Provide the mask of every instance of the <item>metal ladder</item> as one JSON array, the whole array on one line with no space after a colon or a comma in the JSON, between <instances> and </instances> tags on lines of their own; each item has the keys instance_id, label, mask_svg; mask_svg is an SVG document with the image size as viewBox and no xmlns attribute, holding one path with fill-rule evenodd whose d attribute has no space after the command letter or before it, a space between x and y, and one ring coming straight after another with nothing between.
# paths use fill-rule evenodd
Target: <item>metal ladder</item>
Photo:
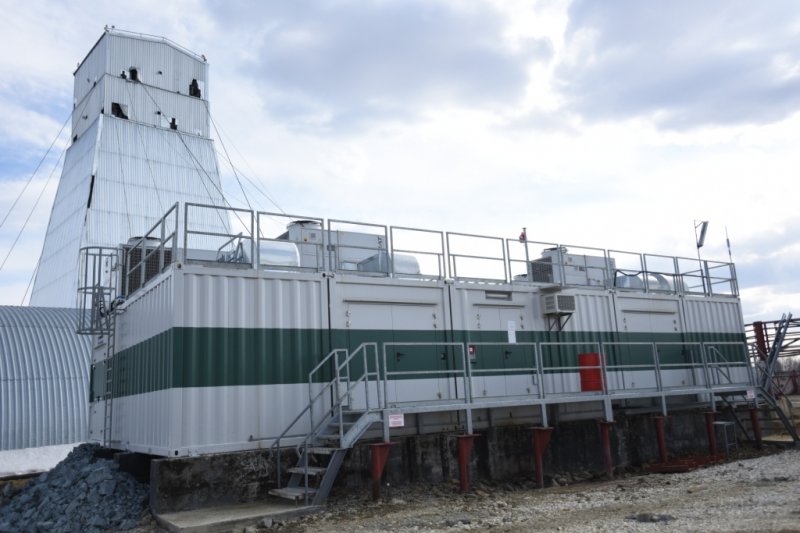
<instances>
[{"instance_id":1,"label":"metal ladder","mask_svg":"<svg viewBox=\"0 0 800 533\"><path fill-rule=\"evenodd\" d=\"M104 418L103 441L104 447L109 447L112 441L111 436L113 417L113 404L116 381L116 374L114 361L115 353L116 323L116 312L110 310L108 315L107 352L105 363L105 385Z\"/></svg>"},{"instance_id":2,"label":"metal ladder","mask_svg":"<svg viewBox=\"0 0 800 533\"><path fill-rule=\"evenodd\" d=\"M325 503L347 452L364 434L371 425L382 420L380 384L376 343L363 343L352 352L342 349L332 350L309 374L309 403L275 441L271 450L276 466L277 487L269 491L271 495L310 505L319 506ZM290 476L285 486L281 486L281 441L290 437L289 433L307 414L310 421L311 430L295 447L296 465L288 469ZM318 393L314 394L315 377L327 370L333 370L333 378L322 386ZM351 375L352 367L361 364L361 374L354 379ZM368 351L371 347L374 353L373 366L371 371ZM354 396L362 392L361 405L355 406ZM324 410L318 421L314 412ZM373 391L376 397L371 401Z\"/></svg>"}]
</instances>

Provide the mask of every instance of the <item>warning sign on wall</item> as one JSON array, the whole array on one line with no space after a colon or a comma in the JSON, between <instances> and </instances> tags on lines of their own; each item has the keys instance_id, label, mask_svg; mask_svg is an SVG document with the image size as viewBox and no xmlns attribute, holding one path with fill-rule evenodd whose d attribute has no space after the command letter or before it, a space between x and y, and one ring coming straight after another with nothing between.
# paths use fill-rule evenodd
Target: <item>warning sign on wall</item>
<instances>
[{"instance_id":1,"label":"warning sign on wall","mask_svg":"<svg viewBox=\"0 0 800 533\"><path fill-rule=\"evenodd\" d=\"M404 413L394 413L389 415L389 428L395 428L404 427Z\"/></svg>"},{"instance_id":2,"label":"warning sign on wall","mask_svg":"<svg viewBox=\"0 0 800 533\"><path fill-rule=\"evenodd\" d=\"M508 332L508 344L516 344L516 326L515 321L509 320L507 324Z\"/></svg>"}]
</instances>

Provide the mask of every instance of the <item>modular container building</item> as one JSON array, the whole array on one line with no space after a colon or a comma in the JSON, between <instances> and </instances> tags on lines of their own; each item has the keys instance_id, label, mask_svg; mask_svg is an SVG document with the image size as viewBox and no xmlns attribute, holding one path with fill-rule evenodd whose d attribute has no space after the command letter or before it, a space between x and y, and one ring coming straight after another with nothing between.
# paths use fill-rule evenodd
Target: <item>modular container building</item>
<instances>
[{"instance_id":1,"label":"modular container building","mask_svg":"<svg viewBox=\"0 0 800 533\"><path fill-rule=\"evenodd\" d=\"M89 438L117 448L161 456L181 456L262 448L281 443L300 442L317 428L320 414L343 402L351 409L375 414L365 435L397 435L473 429L492 424L546 424L554 413L561 419L612 418L619 410L650 409L666 414L667 410L712 405L722 396L751 396L754 384L746 347L734 266L728 263L360 223L187 204L179 214L176 208L123 253L112 249L85 249L81 296L90 319L83 331L94 334ZM236 228L228 233L204 230L199 213L216 208ZM111 303L102 298L114 291L122 295ZM286 232L268 232L278 222L287 227Z\"/></svg>"}]
</instances>

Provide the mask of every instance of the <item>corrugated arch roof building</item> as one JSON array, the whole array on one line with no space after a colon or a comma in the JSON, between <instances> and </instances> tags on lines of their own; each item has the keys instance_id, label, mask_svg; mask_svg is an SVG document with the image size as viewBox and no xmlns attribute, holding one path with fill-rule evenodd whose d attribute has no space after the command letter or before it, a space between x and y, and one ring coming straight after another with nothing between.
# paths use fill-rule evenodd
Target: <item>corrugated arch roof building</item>
<instances>
[{"instance_id":1,"label":"corrugated arch roof building","mask_svg":"<svg viewBox=\"0 0 800 533\"><path fill-rule=\"evenodd\" d=\"M35 447L86 441L88 422L88 399L90 351L90 337L76 335L77 309L0 306L0 450Z\"/></svg>"}]
</instances>

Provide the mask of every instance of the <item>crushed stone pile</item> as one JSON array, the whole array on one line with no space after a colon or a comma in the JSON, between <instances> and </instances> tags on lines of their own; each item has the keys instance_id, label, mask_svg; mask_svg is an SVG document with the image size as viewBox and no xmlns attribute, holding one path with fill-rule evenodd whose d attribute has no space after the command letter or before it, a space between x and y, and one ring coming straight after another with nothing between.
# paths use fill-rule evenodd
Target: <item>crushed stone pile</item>
<instances>
[{"instance_id":1,"label":"crushed stone pile","mask_svg":"<svg viewBox=\"0 0 800 533\"><path fill-rule=\"evenodd\" d=\"M12 484L5 484L0 495L0 532L37 531L97 532L108 530L126 530L135 528L147 512L148 494L147 486L138 482L128 473L120 471L115 461L95 457L96 445L85 444L75 448L67 457L52 470L42 474L19 490L15 490Z\"/></svg>"}]
</instances>

